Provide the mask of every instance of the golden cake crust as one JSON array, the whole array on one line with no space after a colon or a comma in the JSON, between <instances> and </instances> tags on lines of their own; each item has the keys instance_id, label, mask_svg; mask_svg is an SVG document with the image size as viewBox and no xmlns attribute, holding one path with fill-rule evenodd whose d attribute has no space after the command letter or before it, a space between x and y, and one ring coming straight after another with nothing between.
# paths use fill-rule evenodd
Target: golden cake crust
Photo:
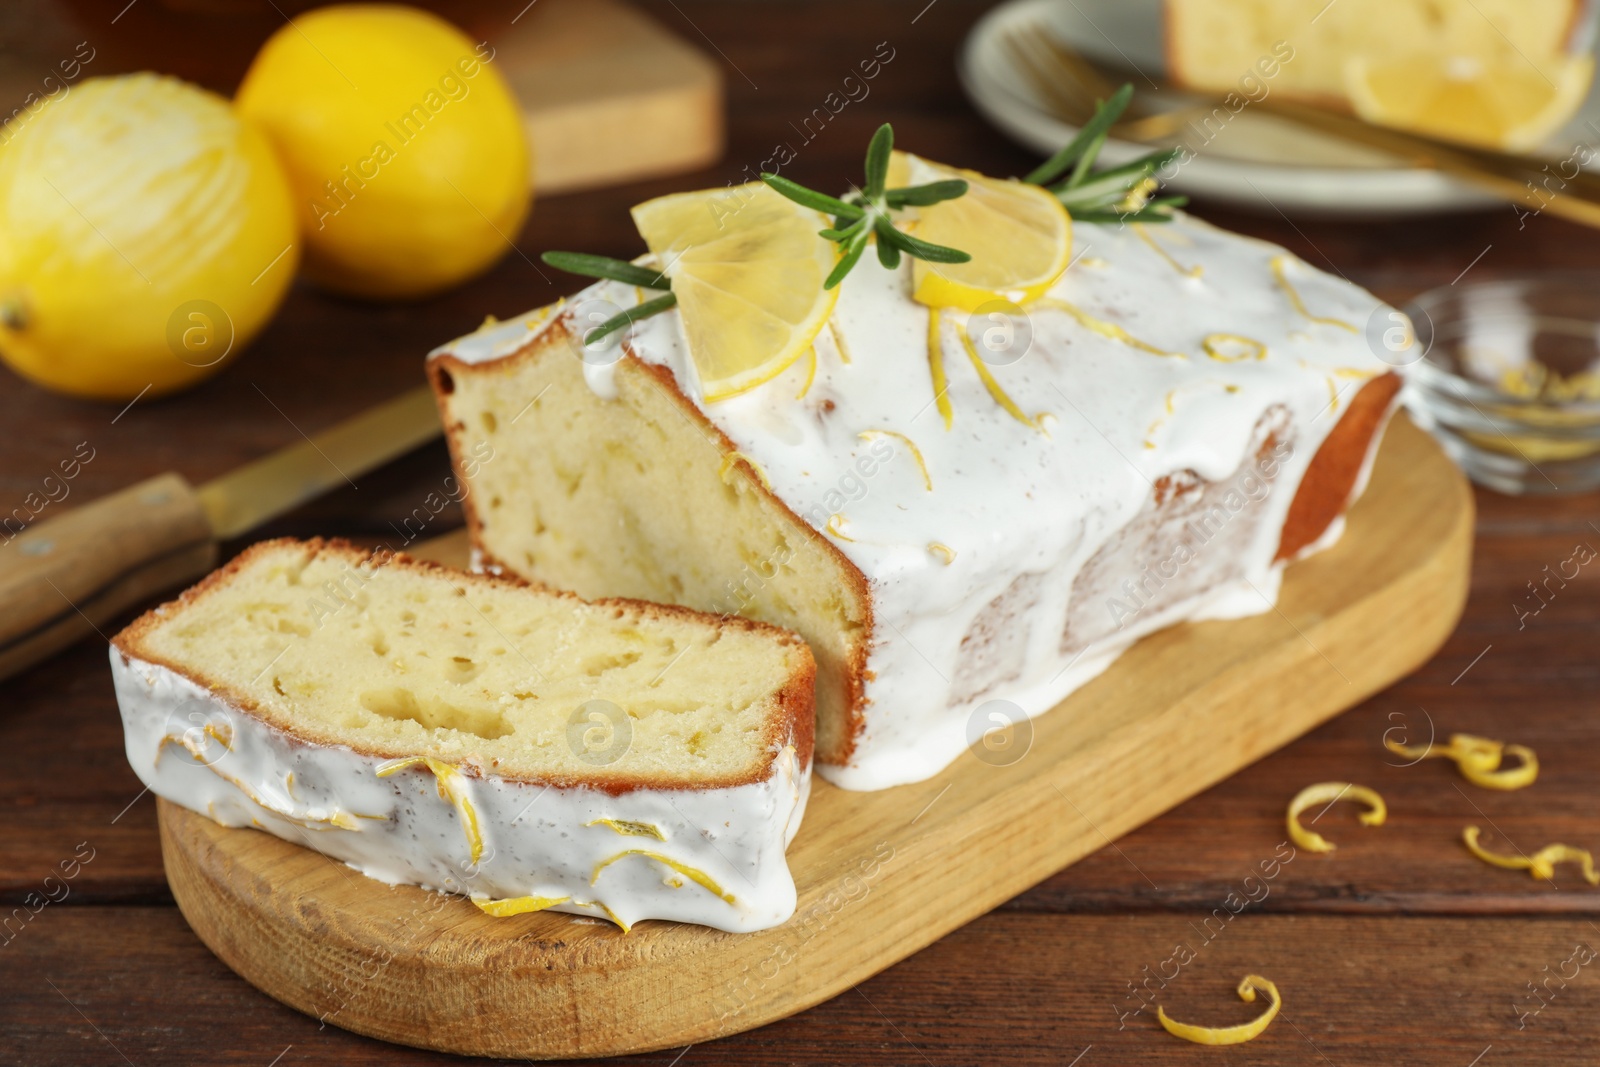
<instances>
[{"instance_id":1,"label":"golden cake crust","mask_svg":"<svg viewBox=\"0 0 1600 1067\"><path fill-rule=\"evenodd\" d=\"M733 456L732 464L744 471L753 490L787 515L793 526L823 548L837 562L862 610L861 636L851 645L845 677L847 722L839 743L826 751L817 749L815 758L824 763L845 764L849 759L865 723L867 660L873 633L872 599L867 578L833 543L803 520L784 500L774 494L729 437L683 392L669 368L640 359L624 341L622 358L634 369L649 375L689 421L715 442L724 457ZM461 457L465 455L464 426L451 412L450 397L454 391L453 375L483 373L491 370L508 373L544 358L550 352L570 358L566 341L570 336L565 319L558 317L519 349L487 364L472 364L446 352L427 361L427 373L437 401L456 474L466 491L462 503L472 543L483 563L510 575L513 570L487 550L471 481L462 469ZM814 721L808 728L806 752L810 753L814 742Z\"/></svg>"},{"instance_id":2,"label":"golden cake crust","mask_svg":"<svg viewBox=\"0 0 1600 1067\"><path fill-rule=\"evenodd\" d=\"M522 587L572 603L637 611L645 618L678 619L767 636L802 653L797 666L776 695L776 712L768 715L763 756L743 772L691 784L646 774L613 774L596 776L487 774L470 759L457 768L471 777L494 777L561 788L594 788L615 796L638 789L679 790L729 788L768 780L782 748L792 745L803 769L811 764L813 746L815 665L808 646L798 636L777 626L737 616L718 617L684 607L622 598L606 598L587 601L573 593L541 587L513 575L475 574L383 549L367 550L342 539L279 538L254 544L175 599L142 614L110 641L124 660L136 659L161 666L222 697L229 705L306 744L349 747L360 754L379 759L410 755L350 744L347 739L286 722L242 692L208 678L150 650L144 641L149 632L164 621L167 608L186 609L228 583L256 557L285 548L304 549L314 556L336 555L354 566L396 566L419 572L432 572L475 587Z\"/></svg>"}]
</instances>

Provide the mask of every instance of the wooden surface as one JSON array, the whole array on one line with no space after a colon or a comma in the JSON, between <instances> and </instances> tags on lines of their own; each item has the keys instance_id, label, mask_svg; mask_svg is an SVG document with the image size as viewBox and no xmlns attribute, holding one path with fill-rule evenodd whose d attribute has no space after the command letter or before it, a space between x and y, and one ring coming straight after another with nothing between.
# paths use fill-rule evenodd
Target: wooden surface
<instances>
[{"instance_id":1,"label":"wooden surface","mask_svg":"<svg viewBox=\"0 0 1600 1067\"><path fill-rule=\"evenodd\" d=\"M179 585L192 583L216 565L217 547L199 497L182 477L168 472L80 506L40 518L15 535L0 558L0 602L6 609L0 620L0 680L33 664L102 628L109 627L131 610ZM58 493L67 487L62 479L70 466L55 472L51 485ZM29 507L39 507L49 497L40 497Z\"/></svg>"},{"instance_id":2,"label":"wooden surface","mask_svg":"<svg viewBox=\"0 0 1600 1067\"><path fill-rule=\"evenodd\" d=\"M1030 727L1031 739L998 766L968 753L928 782L871 793L849 793L818 780L788 859L800 895L795 916L781 927L741 936L670 922L641 922L631 933L556 912L502 919L485 916L467 901L357 877L319 854L252 829L230 829L164 801L159 804L164 861L172 893L194 931L231 967L261 989L313 1017L390 1041L470 1054L538 1058L651 1051L722 1037L781 1019L843 992L1291 740L1424 663L1452 631L1466 594L1473 511L1465 480L1432 440L1402 417L1390 427L1367 491L1352 512L1339 545L1288 570L1277 610L1253 618L1170 628L1139 643L1101 676ZM1301 859L1282 838L1269 869ZM443 561L465 565L464 546L457 540Z\"/></svg>"},{"instance_id":3,"label":"wooden surface","mask_svg":"<svg viewBox=\"0 0 1600 1067\"><path fill-rule=\"evenodd\" d=\"M627 0L526 0L513 4L483 0L429 5L458 25L473 40L493 45L493 63L519 98L535 148L533 185L542 194L597 188L694 170L715 162L724 149L723 70L690 25L672 28ZM229 94L255 48L289 16L319 5L323 0L145 0L137 17L118 18L116 32L103 32L120 7L88 0L73 4L9 3L0 8L0 116L50 93L59 94L83 78L145 68L176 74Z\"/></svg>"},{"instance_id":4,"label":"wooden surface","mask_svg":"<svg viewBox=\"0 0 1600 1067\"><path fill-rule=\"evenodd\" d=\"M1592 1065L1600 1039L1600 972L1591 964L1530 1015L1529 983L1542 983L1583 942L1600 949L1600 893L1565 875L1553 885L1475 863L1454 839L1472 821L1528 851L1555 840L1599 848L1600 572L1591 564L1539 608L1528 589L1585 543L1600 548L1600 496L1514 499L1479 491L1471 592L1463 621L1439 653L1412 676L846 993L787 1020L709 1045L639 1056L639 1064L969 1065L1023 1067L1187 1065ZM172 469L199 483L416 384L425 348L476 326L486 311L508 316L571 290L572 281L532 265L546 247L631 255L642 249L625 209L650 195L741 180L785 138L798 153L786 174L831 188L859 178L862 147L879 121L892 120L902 145L959 165L1019 174L1038 161L985 126L964 101L951 71L958 42L986 4L959 0L793 4L659 0L644 5L663 24L719 56L730 100L729 150L719 163L691 176L541 201L505 262L468 288L410 307L357 306L297 287L280 316L234 367L190 394L126 410L54 398L0 371L0 511L18 505L87 438L98 451L57 506L75 505ZM0 705L1 898L32 917L0 933L0 1063L35 1067L157 1065L434 1065L467 1061L376 1042L302 1016L242 982L197 939L173 905L161 866L155 807L125 761L103 645L91 642L7 683ZM1533 269L1600 268L1600 239L1564 222L1503 212L1391 223L1330 223L1244 215L1197 204L1201 217L1269 239L1394 301L1434 286ZM1365 831L1341 808L1322 820L1339 853L1296 860L1168 985L1161 1000L1176 1017L1231 1022L1250 1016L1231 988L1247 970L1274 977L1287 997L1281 1017L1257 1042L1224 1050L1197 1048L1166 1035L1128 992L1161 964L1282 840L1283 798L1311 781L1353 779L1382 790L1393 811L1389 827ZM448 491L446 455L432 446L272 524L262 535L341 534L401 546L408 528L426 538L461 523L458 509L429 510L428 495ZM1437 760L1405 769L1379 747L1386 729L1426 738L1430 720L1440 733L1460 730L1524 742L1545 764L1536 787L1507 795L1475 791ZM163 66L229 90L255 44L243 30L202 40L165 37ZM109 73L119 46L159 43L140 20L160 6L141 0L112 27L119 2L81 6ZM808 143L794 130L882 41L894 52L861 101L848 104ZM45 20L6 4L3 14L37 37Z\"/></svg>"}]
</instances>

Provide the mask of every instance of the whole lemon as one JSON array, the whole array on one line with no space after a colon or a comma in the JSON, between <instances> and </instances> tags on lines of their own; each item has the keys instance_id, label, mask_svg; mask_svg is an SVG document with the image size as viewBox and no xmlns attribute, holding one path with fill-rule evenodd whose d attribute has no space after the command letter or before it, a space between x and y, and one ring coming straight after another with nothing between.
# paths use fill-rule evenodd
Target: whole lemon
<instances>
[{"instance_id":1,"label":"whole lemon","mask_svg":"<svg viewBox=\"0 0 1600 1067\"><path fill-rule=\"evenodd\" d=\"M117 400L178 390L216 372L259 330L280 303L294 275L300 241L286 177L263 135L239 120L225 99L169 77L136 74L85 80L20 124L0 129L0 357L22 375L46 387L86 398Z\"/></svg>"},{"instance_id":2,"label":"whole lemon","mask_svg":"<svg viewBox=\"0 0 1600 1067\"><path fill-rule=\"evenodd\" d=\"M275 33L256 56L236 96L236 106L265 129L287 168L306 240L306 275L336 292L379 298L419 296L442 290L488 268L509 250L531 204L531 155L520 108L492 62L493 48L476 44L439 17L402 5L335 5L311 11Z\"/></svg>"}]
</instances>

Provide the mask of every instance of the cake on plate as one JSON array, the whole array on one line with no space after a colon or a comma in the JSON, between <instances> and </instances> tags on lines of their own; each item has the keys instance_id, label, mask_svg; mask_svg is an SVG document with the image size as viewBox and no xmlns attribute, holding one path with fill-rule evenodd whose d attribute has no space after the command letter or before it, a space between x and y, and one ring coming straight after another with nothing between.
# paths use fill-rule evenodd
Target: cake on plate
<instances>
[{"instance_id":1,"label":"cake on plate","mask_svg":"<svg viewBox=\"0 0 1600 1067\"><path fill-rule=\"evenodd\" d=\"M991 729L1045 712L1101 672L1140 637L1181 621L1242 616L1272 610L1284 566L1337 540L1347 506L1361 491L1401 382L1368 342L1369 325L1396 314L1365 291L1267 243L1234 235L1179 213L1163 224L1071 222L1070 259L984 304L978 256L964 274L921 260L862 257L822 306L823 321L787 368L730 387L716 345L765 344L761 330L800 329L815 309L772 302L766 318L718 330L761 294L788 283L800 294L821 285L814 249L781 226L778 193L756 184L702 193L696 204L651 202L634 211L652 254L635 262L668 278L676 307L644 286L614 280L438 347L427 364L458 468L469 488L467 511L477 566L593 596L629 596L762 620L800 633L816 658L816 757L819 773L847 789L875 789L926 779ZM1052 224L1042 215L1024 226L1022 186L959 171L971 188L968 213L991 213L980 238L1004 246ZM947 236L953 216L906 210L907 232ZM652 311L600 341L589 327L618 309ZM958 173L908 156L896 164L938 182ZM736 267L758 238L774 247L770 261ZM818 240L848 240L845 214ZM830 222L813 210L806 233Z\"/></svg>"},{"instance_id":2,"label":"cake on plate","mask_svg":"<svg viewBox=\"0 0 1600 1067\"><path fill-rule=\"evenodd\" d=\"M1583 100L1593 75L1594 0L1164 0L1167 72L1176 84L1228 95L1229 112L1271 95L1354 111L1367 120L1451 139L1521 150L1533 150L1571 117Z\"/></svg>"},{"instance_id":3,"label":"cake on plate","mask_svg":"<svg viewBox=\"0 0 1600 1067\"><path fill-rule=\"evenodd\" d=\"M331 541L259 543L179 598L142 616L112 640L111 662L131 766L153 793L228 826L254 827L324 853L378 880L464 894L493 916L554 909L630 925L644 918L675 919L739 932L775 926L792 914L797 894L783 854L803 817L811 764L813 663L804 642L767 624L624 600L584 601L507 578L470 574Z\"/></svg>"}]
</instances>

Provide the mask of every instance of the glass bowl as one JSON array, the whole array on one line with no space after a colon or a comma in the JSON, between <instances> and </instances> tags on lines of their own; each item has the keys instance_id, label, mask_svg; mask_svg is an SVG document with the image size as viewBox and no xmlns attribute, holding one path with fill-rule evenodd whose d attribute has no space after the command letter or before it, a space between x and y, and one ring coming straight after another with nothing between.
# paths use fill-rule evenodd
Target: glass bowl
<instances>
[{"instance_id":1,"label":"glass bowl","mask_svg":"<svg viewBox=\"0 0 1600 1067\"><path fill-rule=\"evenodd\" d=\"M1423 293L1405 308L1415 332L1415 344L1407 355L1406 405L1418 423L1428 429L1475 482L1506 493L1576 493L1600 487L1600 273L1565 272L1504 277L1479 283L1440 287Z\"/></svg>"}]
</instances>

